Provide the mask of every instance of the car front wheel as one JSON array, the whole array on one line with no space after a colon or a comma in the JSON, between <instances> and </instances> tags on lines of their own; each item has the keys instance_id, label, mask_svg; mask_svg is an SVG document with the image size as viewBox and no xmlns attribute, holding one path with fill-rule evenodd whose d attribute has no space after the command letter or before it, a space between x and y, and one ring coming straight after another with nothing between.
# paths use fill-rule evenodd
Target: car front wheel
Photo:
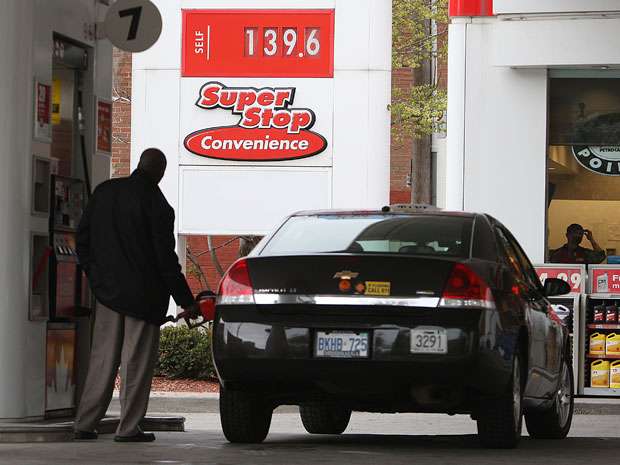
<instances>
[{"instance_id":1,"label":"car front wheel","mask_svg":"<svg viewBox=\"0 0 620 465\"><path fill-rule=\"evenodd\" d=\"M561 374L557 389L554 396L553 404L549 409L542 411L535 411L529 412L525 415L526 425L529 434L532 438L539 439L562 439L566 437L569 431L571 426L574 407L574 400L573 396L574 388L574 380L572 367L566 356L562 366Z\"/></svg>"},{"instance_id":2,"label":"car front wheel","mask_svg":"<svg viewBox=\"0 0 620 465\"><path fill-rule=\"evenodd\" d=\"M324 402L312 402L300 404L300 414L303 425L307 432L314 434L341 434L347 428L351 415L351 410L337 406L336 404Z\"/></svg>"},{"instance_id":3,"label":"car front wheel","mask_svg":"<svg viewBox=\"0 0 620 465\"><path fill-rule=\"evenodd\" d=\"M478 417L477 424L479 439L484 447L493 448L513 448L517 446L520 439L523 419L521 369L519 355L515 354L512 366L512 375L508 386L504 394L496 398L485 400Z\"/></svg>"},{"instance_id":4,"label":"car front wheel","mask_svg":"<svg viewBox=\"0 0 620 465\"><path fill-rule=\"evenodd\" d=\"M223 432L228 441L234 443L258 443L263 441L267 436L270 426L272 417L273 409L265 403L261 396L253 393L238 390L222 389L220 393L220 415Z\"/></svg>"}]
</instances>

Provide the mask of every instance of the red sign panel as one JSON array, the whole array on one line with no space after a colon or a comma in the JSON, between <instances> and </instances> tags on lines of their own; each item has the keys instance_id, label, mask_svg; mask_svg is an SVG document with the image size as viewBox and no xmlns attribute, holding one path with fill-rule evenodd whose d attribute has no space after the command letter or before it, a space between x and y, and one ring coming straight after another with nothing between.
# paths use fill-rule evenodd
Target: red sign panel
<instances>
[{"instance_id":1,"label":"red sign panel","mask_svg":"<svg viewBox=\"0 0 620 465\"><path fill-rule=\"evenodd\" d=\"M51 139L51 109L52 91L51 86L35 82L35 113L34 138L48 143Z\"/></svg>"},{"instance_id":2,"label":"red sign panel","mask_svg":"<svg viewBox=\"0 0 620 465\"><path fill-rule=\"evenodd\" d=\"M592 293L616 294L620 294L620 268L591 268L592 284Z\"/></svg>"},{"instance_id":3,"label":"red sign panel","mask_svg":"<svg viewBox=\"0 0 620 465\"><path fill-rule=\"evenodd\" d=\"M97 140L97 151L110 153L112 149L112 104L109 102L98 100L97 103Z\"/></svg>"},{"instance_id":4,"label":"red sign panel","mask_svg":"<svg viewBox=\"0 0 620 465\"><path fill-rule=\"evenodd\" d=\"M182 76L189 77L333 77L334 51L334 10L264 10L183 10L182 63Z\"/></svg>"},{"instance_id":5,"label":"red sign panel","mask_svg":"<svg viewBox=\"0 0 620 465\"><path fill-rule=\"evenodd\" d=\"M450 0L449 9L449 14L451 17L460 16L493 16L493 0Z\"/></svg>"},{"instance_id":6,"label":"red sign panel","mask_svg":"<svg viewBox=\"0 0 620 465\"><path fill-rule=\"evenodd\" d=\"M585 289L585 275L584 268L580 266L536 266L536 271L542 283L548 278L554 278L561 279L567 282L571 285L571 292L576 293L583 293Z\"/></svg>"},{"instance_id":7,"label":"red sign panel","mask_svg":"<svg viewBox=\"0 0 620 465\"><path fill-rule=\"evenodd\" d=\"M228 87L221 83L213 81L204 84L200 90L196 106L205 110L224 109L241 117L237 125L202 129L187 136L184 141L185 148L196 155L223 160L248 161L279 161L303 158L315 155L325 150L327 143L324 137L310 130L315 122L315 114L311 109L290 107L294 102L296 87L274 88Z\"/></svg>"},{"instance_id":8,"label":"red sign panel","mask_svg":"<svg viewBox=\"0 0 620 465\"><path fill-rule=\"evenodd\" d=\"M51 114L51 86L39 83L37 83L37 87L36 118L38 124L42 127L50 124Z\"/></svg>"}]
</instances>

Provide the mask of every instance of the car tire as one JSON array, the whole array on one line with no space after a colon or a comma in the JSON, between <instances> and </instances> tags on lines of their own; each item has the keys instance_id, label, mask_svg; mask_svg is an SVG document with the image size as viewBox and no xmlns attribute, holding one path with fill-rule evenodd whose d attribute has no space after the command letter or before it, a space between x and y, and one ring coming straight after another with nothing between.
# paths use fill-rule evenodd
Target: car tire
<instances>
[{"instance_id":1,"label":"car tire","mask_svg":"<svg viewBox=\"0 0 620 465\"><path fill-rule=\"evenodd\" d=\"M574 378L572 366L565 356L562 366L559 384L554 397L553 405L545 411L534 411L526 413L525 417L527 430L530 436L535 439L564 439L567 435L571 427L574 407Z\"/></svg>"},{"instance_id":2,"label":"car tire","mask_svg":"<svg viewBox=\"0 0 620 465\"><path fill-rule=\"evenodd\" d=\"M220 416L223 433L227 440L232 443L260 443L265 439L269 431L273 410L259 395L252 393L238 390L222 389L220 393L220 398L219 402L220 410Z\"/></svg>"},{"instance_id":3,"label":"car tire","mask_svg":"<svg viewBox=\"0 0 620 465\"><path fill-rule=\"evenodd\" d=\"M333 403L323 402L311 402L302 404L299 409L302 422L304 427L308 433L315 434L332 434L334 435L343 433L347 428L351 415L351 410L340 407Z\"/></svg>"},{"instance_id":4,"label":"car tire","mask_svg":"<svg viewBox=\"0 0 620 465\"><path fill-rule=\"evenodd\" d=\"M477 419L478 436L482 445L488 448L500 448L507 449L514 448L518 445L521 435L523 416L522 398L523 382L519 354L514 355L512 367L512 374L505 393L498 397L485 400Z\"/></svg>"}]
</instances>

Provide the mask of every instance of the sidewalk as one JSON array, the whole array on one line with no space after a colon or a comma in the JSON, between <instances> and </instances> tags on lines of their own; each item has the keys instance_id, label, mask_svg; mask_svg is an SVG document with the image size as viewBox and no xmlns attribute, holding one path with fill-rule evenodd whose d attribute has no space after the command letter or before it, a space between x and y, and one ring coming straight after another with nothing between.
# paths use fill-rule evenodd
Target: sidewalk
<instances>
[{"instance_id":1,"label":"sidewalk","mask_svg":"<svg viewBox=\"0 0 620 465\"><path fill-rule=\"evenodd\" d=\"M219 414L219 393L163 392L152 392L147 415L144 425L144 429L152 431L184 431L185 414ZM48 420L35 422L11 423L0 423L0 442L47 442L72 441L72 421L60 420ZM575 415L620 415L620 399L578 398L575 402ZM117 391L115 393L106 417L102 422L98 430L103 433L113 433L117 425L120 406ZM295 406L282 406L273 413L278 414L297 413L299 408Z\"/></svg>"},{"instance_id":2,"label":"sidewalk","mask_svg":"<svg viewBox=\"0 0 620 465\"><path fill-rule=\"evenodd\" d=\"M219 393L159 392L152 392L149 404L149 412L160 414L208 413L219 413ZM575 414L582 415L620 415L620 399L594 398L575 398ZM110 406L109 412L120 412L120 407L117 391L115 394L113 400ZM297 412L297 406L287 406L278 409L278 412Z\"/></svg>"}]
</instances>

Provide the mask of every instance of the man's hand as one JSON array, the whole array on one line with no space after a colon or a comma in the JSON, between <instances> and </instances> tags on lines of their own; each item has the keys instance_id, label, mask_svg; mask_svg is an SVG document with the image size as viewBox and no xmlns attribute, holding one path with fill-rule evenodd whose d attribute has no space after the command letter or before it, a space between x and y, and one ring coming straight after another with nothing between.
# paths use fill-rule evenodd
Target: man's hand
<instances>
[{"instance_id":1,"label":"man's hand","mask_svg":"<svg viewBox=\"0 0 620 465\"><path fill-rule=\"evenodd\" d=\"M182 309L186 312L187 318L192 319L196 319L201 316L201 312L199 304L196 301L189 306Z\"/></svg>"},{"instance_id":2,"label":"man's hand","mask_svg":"<svg viewBox=\"0 0 620 465\"><path fill-rule=\"evenodd\" d=\"M604 252L597 242L596 242L594 238L591 230L585 229L584 234L592 246L594 251L603 253L604 255Z\"/></svg>"}]
</instances>

